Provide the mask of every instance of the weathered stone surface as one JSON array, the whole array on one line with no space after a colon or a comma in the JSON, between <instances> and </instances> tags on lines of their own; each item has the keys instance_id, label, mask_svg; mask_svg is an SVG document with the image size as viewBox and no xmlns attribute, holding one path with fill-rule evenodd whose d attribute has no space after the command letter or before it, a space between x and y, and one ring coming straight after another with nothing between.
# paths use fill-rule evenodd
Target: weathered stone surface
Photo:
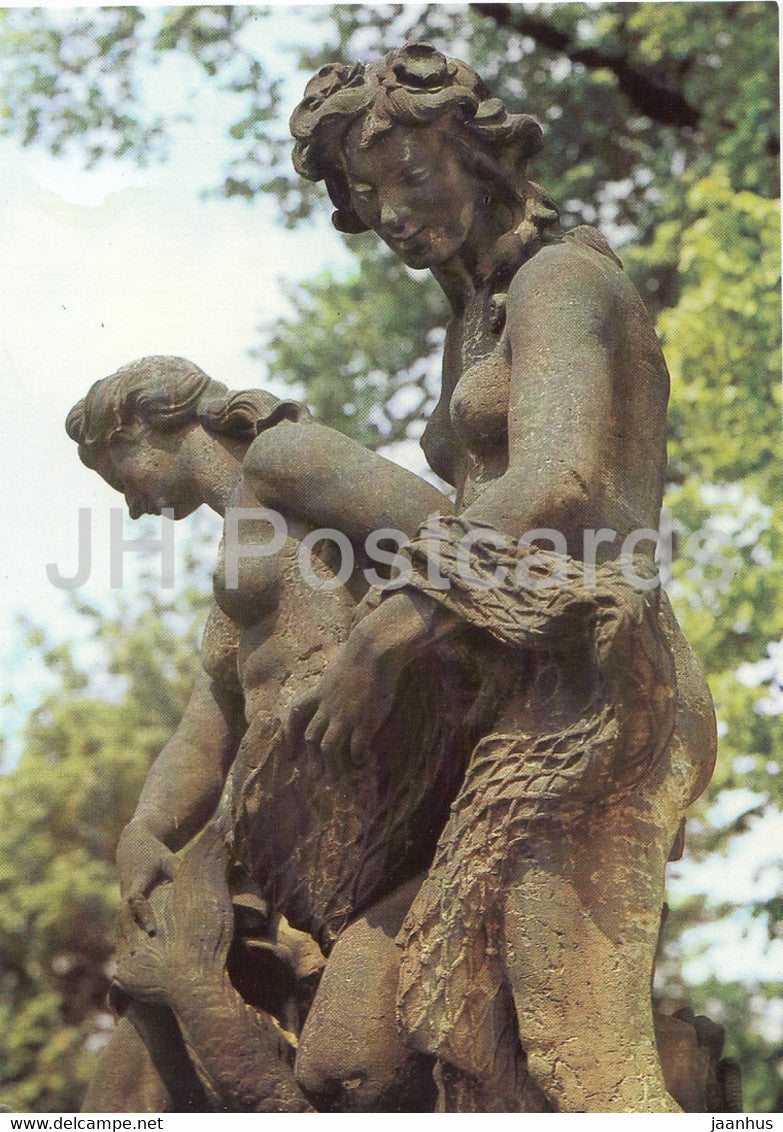
<instances>
[{"instance_id":1,"label":"weathered stone surface","mask_svg":"<svg viewBox=\"0 0 783 1132\"><path fill-rule=\"evenodd\" d=\"M444 350L443 390L421 442L432 468L456 489L455 500L309 417L304 408L257 391L232 394L183 359L144 358L95 386L67 422L84 461L126 496L132 516L171 505L179 518L204 502L226 516L226 540L215 576L215 605L203 642L203 673L180 725L153 768L118 853L124 899L116 994L125 1012L87 1102L95 1109L289 1111L704 1111L737 1103L733 1071L707 1021L656 1016L649 992L662 909L665 864L681 838L683 813L708 782L715 756L715 720L705 680L659 585L652 555L664 481L668 373L644 306L603 237L590 227L563 233L549 195L526 178L526 163L543 145L536 122L506 110L466 65L416 44L366 66L329 66L314 77L292 119L297 170L327 185L340 231L374 230L408 266L431 269L453 307ZM390 527L404 534L408 578L401 590L367 586L368 535ZM324 527L343 532L354 554L353 571L341 580L333 544L317 543L311 569L329 588L315 589L300 569L309 534ZM257 553L273 532L267 516L236 522L234 508L273 508L287 530L275 555ZM120 1056L136 1075L138 1089L108 1067Z\"/></svg>"}]
</instances>

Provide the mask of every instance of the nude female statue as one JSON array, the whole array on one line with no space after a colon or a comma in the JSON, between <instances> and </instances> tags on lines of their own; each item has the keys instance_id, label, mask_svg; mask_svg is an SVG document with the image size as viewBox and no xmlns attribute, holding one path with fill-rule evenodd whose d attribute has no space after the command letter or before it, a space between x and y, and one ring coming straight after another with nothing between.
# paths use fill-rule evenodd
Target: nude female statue
<instances>
[{"instance_id":1,"label":"nude female statue","mask_svg":"<svg viewBox=\"0 0 783 1132\"><path fill-rule=\"evenodd\" d=\"M87 1107L100 1111L208 1107L287 1112L311 1107L292 1074L293 1050L326 956L349 976L329 975L314 1012L338 983L341 1027L350 1018L351 1043L332 1035L327 1048L352 1085L340 1104L360 1108L431 1108L434 1097L430 1060L403 1045L393 1017L398 961L393 938L432 853L461 771L448 720L448 696L438 695L435 681L419 679L398 699L399 721L377 745L378 758L335 780L314 749L286 743L279 727L292 701L314 685L342 640L367 585L357 567L340 585L334 546L317 542L310 567L325 588L317 589L302 574L298 550L313 524L299 521L291 505L283 513L287 534L273 553L263 553L271 531L258 506L265 501L253 453L256 437L289 421L305 425L297 454L309 471L310 501L327 488L335 451L350 458L354 476L370 460L377 491L393 489L400 477L408 479L394 519L411 534L422 516L450 502L434 489L313 422L302 407L258 391L232 394L191 363L175 358L146 358L97 383L69 415L67 426L84 462L125 495L132 517L170 507L180 519L202 504L239 519L236 583L229 578L230 545L217 566L215 596L202 647L203 669L180 725L150 771L133 819L122 834L117 852L125 914L117 983L131 1004L130 1019L157 1055L153 1064L129 1023L122 1024L89 1093ZM260 946L288 963L296 1009L282 1012L275 996L286 973L258 966ZM232 962L228 958L236 911L246 919L249 908L269 907L265 940L239 930ZM361 530L361 517L332 491L330 506L341 531ZM306 1040L297 1063L297 1079L322 1108L332 1101L308 1077ZM174 854L204 828L226 784L220 810L208 829L177 863ZM249 1010L227 980L227 965L252 1003ZM387 764L408 743L413 747L396 771ZM233 861L234 910L224 874ZM364 546L356 542L358 564L369 562Z\"/></svg>"},{"instance_id":2,"label":"nude female statue","mask_svg":"<svg viewBox=\"0 0 783 1132\"><path fill-rule=\"evenodd\" d=\"M302 591L294 576L284 601L278 592L272 604L277 613L259 630L258 565L243 577L233 600L241 617L240 637L253 625L256 673L266 673L266 681L247 680L247 666L237 669L237 626L216 603L204 635L204 669L176 733L153 765L133 819L120 839L118 858L125 911L119 982L135 999L126 998L126 1008L86 1099L88 1111L183 1111L198 1108L236 1106L277 1111L309 1107L294 1081L307 1088L309 1098L324 1108L414 1107L432 1105L433 1093L429 1063L406 1050L393 1023L399 960L390 939L418 888L417 878L375 903L366 916L355 916L372 884L354 882L350 824L355 832L361 808L340 805L339 792L321 809L321 845L325 826L343 863L308 858L314 825L291 819L292 834L282 840L270 835L270 805L283 814L296 801L308 800L307 785L292 795L284 777L266 772L278 713L270 710L280 696L281 665L292 683L282 703L323 668L286 628L286 607L309 629L307 614L328 612L333 642L346 635L345 613L354 599L339 588L333 607ZM69 433L80 442L81 459L125 494L130 512L137 516L169 505L182 518L203 500L223 514L230 501L258 502L249 492L255 461L248 455L256 432L309 418L296 403L281 403L259 391L231 395L192 364L176 358L147 358L98 383L69 416ZM291 1078L293 1047L326 959L311 936L295 931L276 911L281 908L308 929L329 924L323 950L340 935ZM188 844L214 809L228 773L230 786L221 817L180 860L172 900L166 883L176 875L173 851ZM262 883L255 887L247 871L235 870L231 911L222 843L226 832ZM305 467L324 456L324 430L314 427L298 438ZM267 585L285 575L295 537L279 548L283 561L265 562ZM259 922L259 897L265 887L276 904ZM349 777L349 790L361 792L368 780L356 771ZM249 815L232 793L244 794L257 802ZM131 928L134 918L151 938L139 944L139 928ZM244 1074L237 1068L238 1043L243 1043ZM326 1081L349 1082L352 1088L325 1088ZM332 917L313 918L313 910L326 907ZM448 798L454 791L442 780L435 783ZM276 889L264 883L264 870L276 878ZM244 999L227 982L227 968ZM329 828L329 809L340 808ZM246 730L245 705L254 726ZM394 875L393 866L385 878L387 889ZM254 774L248 757L262 767Z\"/></svg>"},{"instance_id":3,"label":"nude female statue","mask_svg":"<svg viewBox=\"0 0 783 1132\"><path fill-rule=\"evenodd\" d=\"M477 1110L534 1106L533 1093L561 1111L679 1111L666 1090L656 1049L649 987L662 907L664 871L685 811L709 781L715 757L715 720L706 682L659 587L652 557L665 474L668 373L643 303L603 238L591 228L562 233L550 197L525 177L525 165L542 146L540 128L527 116L509 114L469 67L421 44L392 52L374 65L325 66L310 83L292 119L296 168L307 178L326 181L338 230L374 230L407 265L432 271L454 311L445 342L442 395L421 441L432 468L456 488L456 514L441 532L439 564L453 583L445 591L429 584L426 567L435 557L423 531L408 550L416 571L410 586L384 596L352 632L314 693L296 707L293 721L336 764L347 750L370 750L384 723L397 679L436 666L439 642L470 625L483 666L482 731L431 868L401 933L400 1022L412 1043L440 1060L448 1106ZM298 425L285 422L288 440L266 459L258 449L268 497L286 503ZM493 587L461 585L457 559L467 537L474 574L486 583L503 566L506 580ZM355 683L369 656L377 676L372 685ZM561 538L553 553L542 527Z\"/></svg>"},{"instance_id":4,"label":"nude female statue","mask_svg":"<svg viewBox=\"0 0 783 1132\"><path fill-rule=\"evenodd\" d=\"M687 806L707 784L714 760L715 726L707 686L656 582L652 551L665 470L666 367L642 303L602 237L590 228L562 234L551 199L524 176L526 163L542 145L539 127L525 115L510 115L467 66L420 45L392 53L374 65L322 68L292 119L298 171L314 180L325 179L341 231L373 230L411 267L431 269L453 307L444 353L443 393L422 440L430 465L457 489L456 507L430 494L420 501L421 483L333 433L311 451L312 424L283 415L252 443L252 472L242 477L251 499L295 517L305 531L327 526L345 530L356 548L377 528L397 527L410 535L411 580L401 591L362 598L362 614L334 645L329 665L281 703L291 718L271 742L276 751L315 751L338 784L352 770L421 782L430 803L455 800L421 890L413 882L396 911L415 898L399 938L399 1024L408 1044L438 1060L442 1107L468 1111L678 1111L666 1089L656 1048L649 985L662 905L664 868ZM358 1080L331 1039L346 1027L345 994L362 994L348 933L363 931L361 915L338 938L303 1033L295 1071L311 1095L345 1097ZM283 856L268 846L255 815L273 797L255 774L264 736L257 733L240 760L242 789L226 793L229 831L244 829L249 868L261 885L287 875ZM437 708L455 729L445 746L448 783L421 774L422 738L396 708L424 674L436 681ZM415 530L436 508L446 517L436 530ZM431 584L431 565L438 565L450 584L444 590ZM329 916L315 915L309 912L316 935L328 928ZM552 552L541 528L563 537Z\"/></svg>"}]
</instances>

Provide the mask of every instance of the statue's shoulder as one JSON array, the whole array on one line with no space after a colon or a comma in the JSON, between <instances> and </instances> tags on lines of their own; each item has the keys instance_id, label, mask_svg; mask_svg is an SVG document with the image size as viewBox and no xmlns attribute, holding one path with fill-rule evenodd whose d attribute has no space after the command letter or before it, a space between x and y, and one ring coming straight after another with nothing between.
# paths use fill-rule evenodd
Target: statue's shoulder
<instances>
[{"instance_id":1,"label":"statue's shoulder","mask_svg":"<svg viewBox=\"0 0 783 1132\"><path fill-rule=\"evenodd\" d=\"M544 307L569 305L576 319L581 309L595 311L613 306L623 291L631 287L630 281L623 271L621 262L603 235L596 229L589 226L580 226L545 244L517 270L508 288L507 305L509 316L529 310L532 305Z\"/></svg>"},{"instance_id":2,"label":"statue's shoulder","mask_svg":"<svg viewBox=\"0 0 783 1132\"><path fill-rule=\"evenodd\" d=\"M581 225L564 233L561 244L567 247L588 248L607 258L618 267L622 268L622 262L613 250L605 236L595 227L588 225Z\"/></svg>"}]
</instances>

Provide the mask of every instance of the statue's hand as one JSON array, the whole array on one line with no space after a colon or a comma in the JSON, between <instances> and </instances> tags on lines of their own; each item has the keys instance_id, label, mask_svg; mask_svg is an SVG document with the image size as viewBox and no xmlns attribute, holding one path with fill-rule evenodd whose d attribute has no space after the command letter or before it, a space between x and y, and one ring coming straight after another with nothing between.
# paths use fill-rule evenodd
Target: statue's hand
<instances>
[{"instance_id":1,"label":"statue's hand","mask_svg":"<svg viewBox=\"0 0 783 1132\"><path fill-rule=\"evenodd\" d=\"M317 686L293 703L286 728L289 739L295 744L303 740L318 745L328 762L337 769L347 760L356 765L361 762L372 741L392 709L404 661L397 650L385 650L373 633L364 627L370 624L369 617L366 622L357 625L331 663Z\"/></svg>"},{"instance_id":2,"label":"statue's hand","mask_svg":"<svg viewBox=\"0 0 783 1132\"><path fill-rule=\"evenodd\" d=\"M133 921L149 935L154 935L157 930L156 918L149 898L154 889L159 885L173 880L176 862L175 856L147 827L142 820L133 820L123 830L117 848L117 861L123 905L123 914L128 913Z\"/></svg>"},{"instance_id":3,"label":"statue's hand","mask_svg":"<svg viewBox=\"0 0 783 1132\"><path fill-rule=\"evenodd\" d=\"M166 969L166 953L165 942L156 934L148 934L137 922L126 901L121 907L117 922L116 970L113 982L114 987L119 988L124 994L137 1001L163 1003L167 1001L166 985L169 974ZM163 917L160 902L156 900L158 913Z\"/></svg>"},{"instance_id":4,"label":"statue's hand","mask_svg":"<svg viewBox=\"0 0 783 1132\"><path fill-rule=\"evenodd\" d=\"M118 938L116 983L127 994L142 1001L165 1002L174 1007L178 997L196 982L203 984L222 979L234 929L233 908L226 878L226 860L221 832L210 824L184 852L172 884L157 886L149 897L150 911L156 923L155 934L150 934L142 929L126 903L120 913Z\"/></svg>"}]
</instances>

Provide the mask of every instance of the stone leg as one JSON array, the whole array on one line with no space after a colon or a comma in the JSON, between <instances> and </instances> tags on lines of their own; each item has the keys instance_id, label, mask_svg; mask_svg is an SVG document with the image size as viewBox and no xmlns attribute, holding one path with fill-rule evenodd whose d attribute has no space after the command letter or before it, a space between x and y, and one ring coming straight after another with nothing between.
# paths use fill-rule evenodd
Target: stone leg
<instances>
[{"instance_id":1,"label":"stone leg","mask_svg":"<svg viewBox=\"0 0 783 1132\"><path fill-rule=\"evenodd\" d=\"M520 1038L533 1082L564 1112L682 1112L667 1092L656 1047L650 987L663 895L664 869L674 832L661 828L660 813L654 820L640 798L628 795L588 808L588 814L568 825L552 823L536 831L509 875L503 926L506 962L518 1015Z\"/></svg>"},{"instance_id":2,"label":"stone leg","mask_svg":"<svg viewBox=\"0 0 783 1132\"><path fill-rule=\"evenodd\" d=\"M436 1088L433 1076L434 1059L411 1049L403 1040L397 1024L396 1009L400 954L395 938L420 882L416 880L407 884L360 917L344 932L332 951L302 1033L294 1071L298 1083L319 1111L433 1112L436 1102Z\"/></svg>"},{"instance_id":3,"label":"stone leg","mask_svg":"<svg viewBox=\"0 0 783 1132\"><path fill-rule=\"evenodd\" d=\"M131 1003L118 1024L100 1059L97 1069L89 1085L83 1106L84 1112L129 1112L152 1113L209 1111L203 1092L189 1061L176 1023L169 1010L164 1007Z\"/></svg>"}]
</instances>

